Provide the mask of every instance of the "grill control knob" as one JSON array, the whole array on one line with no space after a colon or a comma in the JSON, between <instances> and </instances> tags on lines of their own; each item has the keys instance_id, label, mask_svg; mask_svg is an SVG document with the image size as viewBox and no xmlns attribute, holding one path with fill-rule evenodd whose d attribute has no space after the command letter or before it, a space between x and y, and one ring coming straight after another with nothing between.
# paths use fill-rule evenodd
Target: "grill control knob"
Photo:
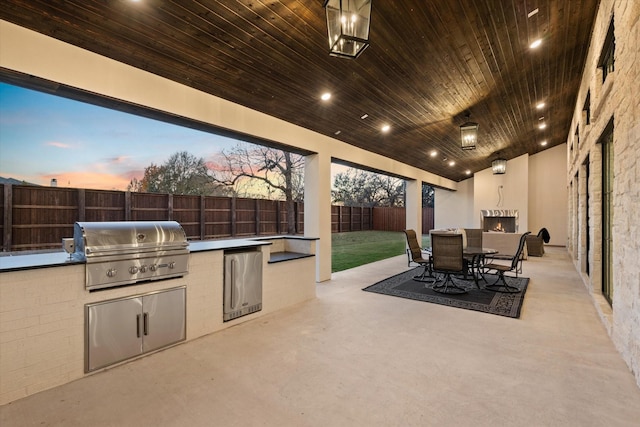
<instances>
[{"instance_id":1,"label":"grill control knob","mask_svg":"<svg viewBox=\"0 0 640 427\"><path fill-rule=\"evenodd\" d=\"M145 273L147 270L147 266L145 265L141 265L139 269L139 270L141 273Z\"/></svg>"},{"instance_id":2,"label":"grill control knob","mask_svg":"<svg viewBox=\"0 0 640 427\"><path fill-rule=\"evenodd\" d=\"M156 271L157 269L157 265L155 264L151 264L149 267L150 270L152 271Z\"/></svg>"},{"instance_id":3,"label":"grill control knob","mask_svg":"<svg viewBox=\"0 0 640 427\"><path fill-rule=\"evenodd\" d=\"M109 269L108 269L106 273L108 277L115 277L117 274L117 269L113 268Z\"/></svg>"},{"instance_id":4,"label":"grill control knob","mask_svg":"<svg viewBox=\"0 0 640 427\"><path fill-rule=\"evenodd\" d=\"M176 263L175 262L171 262L168 264L168 268L171 269L175 268Z\"/></svg>"},{"instance_id":5,"label":"grill control knob","mask_svg":"<svg viewBox=\"0 0 640 427\"><path fill-rule=\"evenodd\" d=\"M138 271L139 270L137 266L131 266L129 269L130 274L136 274Z\"/></svg>"}]
</instances>

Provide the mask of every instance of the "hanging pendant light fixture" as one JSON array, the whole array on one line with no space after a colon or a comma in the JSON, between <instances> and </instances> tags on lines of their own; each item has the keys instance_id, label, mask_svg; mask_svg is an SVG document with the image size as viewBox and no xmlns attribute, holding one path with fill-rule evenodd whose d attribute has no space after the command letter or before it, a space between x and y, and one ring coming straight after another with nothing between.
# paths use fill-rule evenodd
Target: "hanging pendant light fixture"
<instances>
[{"instance_id":1,"label":"hanging pendant light fixture","mask_svg":"<svg viewBox=\"0 0 640 427\"><path fill-rule=\"evenodd\" d=\"M505 174L506 170L507 160L503 158L499 158L492 161L492 168L493 174Z\"/></svg>"},{"instance_id":2,"label":"hanging pendant light fixture","mask_svg":"<svg viewBox=\"0 0 640 427\"><path fill-rule=\"evenodd\" d=\"M472 150L476 148L477 139L477 135L479 126L478 123L469 122L470 114L467 110L466 115L467 122L460 126L461 138L461 148L464 150Z\"/></svg>"},{"instance_id":3,"label":"hanging pendant light fixture","mask_svg":"<svg viewBox=\"0 0 640 427\"><path fill-rule=\"evenodd\" d=\"M371 0L325 0L323 6L326 10L330 55L345 58L357 58L369 45L369 35L371 11Z\"/></svg>"}]
</instances>

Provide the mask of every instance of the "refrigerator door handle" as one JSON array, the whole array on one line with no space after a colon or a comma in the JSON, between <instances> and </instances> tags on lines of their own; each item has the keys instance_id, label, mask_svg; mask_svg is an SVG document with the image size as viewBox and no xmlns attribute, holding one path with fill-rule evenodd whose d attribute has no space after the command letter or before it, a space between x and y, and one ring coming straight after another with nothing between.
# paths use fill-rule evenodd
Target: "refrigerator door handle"
<instances>
[{"instance_id":1,"label":"refrigerator door handle","mask_svg":"<svg viewBox=\"0 0 640 427\"><path fill-rule=\"evenodd\" d=\"M236 279L236 268L237 260L232 258L230 267L231 271L230 277L231 283L231 307L235 309L237 302Z\"/></svg>"},{"instance_id":2,"label":"refrigerator door handle","mask_svg":"<svg viewBox=\"0 0 640 427\"><path fill-rule=\"evenodd\" d=\"M142 315L138 314L136 316L136 334L139 339L141 337L140 326L140 318L141 316Z\"/></svg>"},{"instance_id":3,"label":"refrigerator door handle","mask_svg":"<svg viewBox=\"0 0 640 427\"><path fill-rule=\"evenodd\" d=\"M143 315L144 333L145 337L147 335L149 335L149 313L147 312L146 311Z\"/></svg>"}]
</instances>

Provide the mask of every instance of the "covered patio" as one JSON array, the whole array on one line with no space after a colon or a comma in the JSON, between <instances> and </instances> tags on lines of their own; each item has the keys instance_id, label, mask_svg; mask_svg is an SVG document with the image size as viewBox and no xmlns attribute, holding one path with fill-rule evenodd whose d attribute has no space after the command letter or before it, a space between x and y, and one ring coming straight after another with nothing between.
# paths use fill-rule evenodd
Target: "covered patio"
<instances>
[{"instance_id":1,"label":"covered patio","mask_svg":"<svg viewBox=\"0 0 640 427\"><path fill-rule=\"evenodd\" d=\"M561 59L555 77L573 69L571 84L546 95L555 103L544 117L537 111L538 92L512 90L548 81L545 72L531 76L535 84L529 85L519 61L504 67L504 92L478 89L501 74L484 58L475 74L463 68L449 75L451 52L460 65L468 62L467 50L483 58L496 39L490 32L459 31L462 49L449 49L439 62L430 54L398 49L389 68L385 49L369 50L358 62L342 63L338 74L326 55L321 1L312 2L314 27L306 33L285 19L253 19L261 25L276 21L306 42L271 43L273 58L280 58L278 50L299 46L299 56L254 67L254 48L238 49L235 43L219 43L229 31L206 32L213 41L201 44L207 53L213 44L222 46L218 57L206 61L187 43L188 60L162 53L147 59L159 39L151 32L139 43L131 36L138 54L108 41L125 37L113 15L139 30L130 2L90 2L94 8L74 8L74 2L14 1L0 13L0 80L157 118L291 149L305 156L305 236L318 240L315 256L316 299L66 384L48 383L25 387L26 397L0 406L1 425L120 425L143 421L149 425L635 425L640 417L640 305L637 219L640 133L638 98L630 96L638 86L640 10L636 3L623 0L590 1L582 13L573 14L558 1L545 2L533 16L520 1L514 25L494 25L494 14L470 0L458 1L487 18L487 28L527 28L517 23L537 17L555 38L554 57ZM336 160L401 177L406 181L406 226L421 234L421 183L436 186L435 227L478 227L481 209L518 209L520 232L550 228L552 239L544 257L527 259L523 274L531 279L519 320L363 292L362 288L407 268L405 256L331 274L331 163ZM318 73L337 90L354 90L333 114L316 100L321 88L307 84L308 71L297 58L327 67ZM487 145L474 151L459 148L459 126L468 108L482 125ZM424 66L410 66L414 78L399 78L416 56L441 68L430 75L455 79L456 84L432 84L423 74ZM385 118L380 112L374 124L353 126L379 107L398 121L389 135L377 130ZM580 19L561 28L581 31L570 40L548 22L553 14ZM384 81L392 68L391 80L411 87L394 91L360 77L374 70ZM284 65L292 72L281 74L288 85L297 67L305 68L297 85L280 86L267 79ZM242 51L251 59L251 67L238 60L217 68L223 54ZM409 3L394 2L406 12L385 15L402 23L388 28L414 28L403 24ZM494 174L489 165L498 157L505 157L507 174ZM8 335L1 338L23 348L29 337ZM538 125L549 119L549 139L541 141ZM345 83L346 75L365 83L366 91ZM307 6L290 8L285 16L306 15ZM429 47L444 38L436 34L417 44ZM160 13L181 7L180 2L168 2ZM249 47L257 39L240 27ZM23 374L6 363L3 368L19 377ZM528 59L528 46L513 48ZM239 0L246 15L253 17L254 11ZM541 57L530 63L545 71ZM91 37L93 30L103 28L102 37ZM85 20L69 19L83 11ZM182 43L178 36L160 40ZM170 28L184 28L180 18ZM450 9L451 23L460 14ZM394 38L378 37L393 46ZM223 2L206 2L224 9ZM507 103L506 92L517 97ZM414 94L418 86L429 90Z\"/></svg>"},{"instance_id":2,"label":"covered patio","mask_svg":"<svg viewBox=\"0 0 640 427\"><path fill-rule=\"evenodd\" d=\"M0 424L7 426L52 425L78 426L97 425L164 425L278 425L285 426L446 425L501 426L530 425L633 426L640 417L640 392L632 375L601 324L590 297L564 248L550 247L543 258L529 257L524 266L524 276L531 277L520 320L365 292L361 288L407 269L406 258L401 256L333 274L331 280L316 285L318 298L243 324L0 407Z\"/></svg>"}]
</instances>

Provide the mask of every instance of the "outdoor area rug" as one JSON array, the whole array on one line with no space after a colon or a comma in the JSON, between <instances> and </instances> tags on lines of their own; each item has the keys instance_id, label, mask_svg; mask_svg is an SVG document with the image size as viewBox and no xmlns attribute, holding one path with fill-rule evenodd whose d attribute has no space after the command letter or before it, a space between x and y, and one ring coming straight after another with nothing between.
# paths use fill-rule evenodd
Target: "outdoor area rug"
<instances>
[{"instance_id":1,"label":"outdoor area rug","mask_svg":"<svg viewBox=\"0 0 640 427\"><path fill-rule=\"evenodd\" d=\"M363 289L365 291L394 296L437 304L466 309L515 318L519 318L521 309L529 279L522 277L506 277L507 283L511 286L518 287L521 291L517 293L505 293L495 292L483 289L478 289L473 280L454 279L455 284L468 290L466 294L452 295L438 293L432 290L433 283L429 282L425 283L412 280L417 275L423 270L419 267L388 278ZM490 274L484 274L490 285L496 280L497 276ZM480 281L481 288L487 283Z\"/></svg>"}]
</instances>

